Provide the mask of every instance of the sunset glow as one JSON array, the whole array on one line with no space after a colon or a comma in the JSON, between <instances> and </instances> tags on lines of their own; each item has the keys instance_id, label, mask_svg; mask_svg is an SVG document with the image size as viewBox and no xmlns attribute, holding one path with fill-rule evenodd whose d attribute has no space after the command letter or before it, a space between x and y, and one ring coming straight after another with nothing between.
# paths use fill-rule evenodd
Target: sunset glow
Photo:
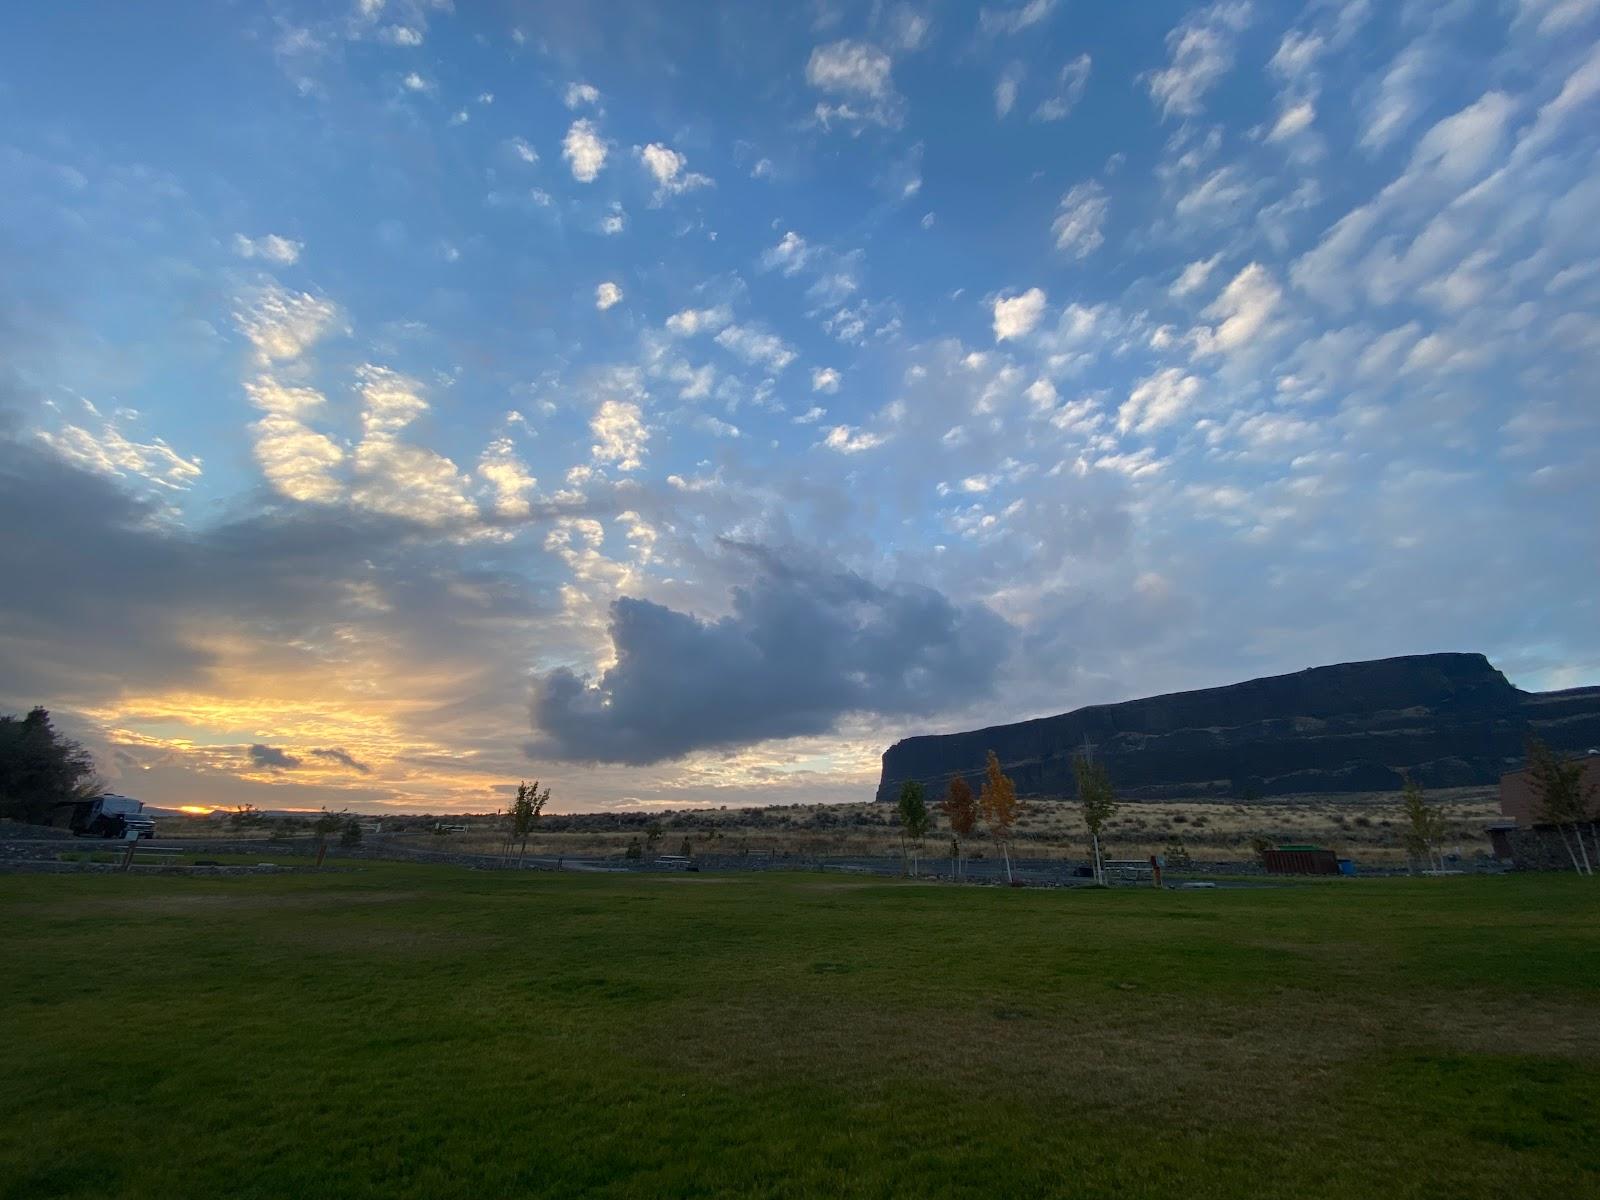
<instances>
[{"instance_id":1,"label":"sunset glow","mask_svg":"<svg viewBox=\"0 0 1600 1200\"><path fill-rule=\"evenodd\" d=\"M894 741L1342 661L1446 650L1483 652L1525 689L1600 678L1593 586L1600 464L1599 48L1594 5L1134 5L634 5L313 4L208 6L204 21L148 21L140 4L89 4L102 56L7 49L77 45L83 5L14 4L0 21L0 235L0 504L16 518L0 549L0 711L43 705L92 750L106 784L158 807L457 811L499 809L522 778L552 785L551 810L865 800Z\"/></svg>"}]
</instances>

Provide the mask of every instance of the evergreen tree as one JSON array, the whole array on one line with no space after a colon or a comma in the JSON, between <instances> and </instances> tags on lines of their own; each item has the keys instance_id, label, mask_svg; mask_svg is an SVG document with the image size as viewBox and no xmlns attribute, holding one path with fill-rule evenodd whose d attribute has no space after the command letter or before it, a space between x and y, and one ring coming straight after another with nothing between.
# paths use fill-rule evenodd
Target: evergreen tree
<instances>
[{"instance_id":1,"label":"evergreen tree","mask_svg":"<svg viewBox=\"0 0 1600 1200\"><path fill-rule=\"evenodd\" d=\"M95 776L92 755L77 742L58 733L46 708L36 706L23 717L0 715L0 816L31 823L47 823L54 805L95 797L103 791L103 783Z\"/></svg>"}]
</instances>

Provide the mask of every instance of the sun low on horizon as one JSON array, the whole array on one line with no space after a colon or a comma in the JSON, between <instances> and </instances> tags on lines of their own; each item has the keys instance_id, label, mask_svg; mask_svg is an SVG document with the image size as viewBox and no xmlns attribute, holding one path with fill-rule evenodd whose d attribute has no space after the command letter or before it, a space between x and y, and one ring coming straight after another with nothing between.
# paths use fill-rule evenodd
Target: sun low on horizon
<instances>
[{"instance_id":1,"label":"sun low on horizon","mask_svg":"<svg viewBox=\"0 0 1600 1200\"><path fill-rule=\"evenodd\" d=\"M276 0L260 5L17 4L0 14L0 393L0 713L41 705L89 748L111 790L197 816L218 808L494 811L524 778L551 786L551 811L870 800L884 750L895 741L1338 662L1438 651L1476 651L1527 690L1600 683L1600 4L1577 0L1070 3L686 4Z\"/></svg>"}]
</instances>

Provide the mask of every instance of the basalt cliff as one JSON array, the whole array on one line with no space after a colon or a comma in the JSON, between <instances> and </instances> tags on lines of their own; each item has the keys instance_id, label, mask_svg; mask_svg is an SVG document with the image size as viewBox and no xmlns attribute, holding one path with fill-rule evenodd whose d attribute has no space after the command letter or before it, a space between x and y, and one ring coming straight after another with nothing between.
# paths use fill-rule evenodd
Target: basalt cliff
<instances>
[{"instance_id":1,"label":"basalt cliff","mask_svg":"<svg viewBox=\"0 0 1600 1200\"><path fill-rule=\"evenodd\" d=\"M990 749L1023 796L1074 796L1072 759L1087 743L1106 766L1119 794L1131 798L1206 796L1246 798L1398 789L1404 772L1428 788L1494 784L1502 773L1520 765L1530 733L1562 752L1600 747L1600 686L1534 694L1516 688L1481 654L1439 653L1326 666L1219 687L1089 707L1060 715L962 733L911 737L885 751L877 799L893 802L904 780L922 781L931 801L942 796L952 775L963 775L977 790Z\"/></svg>"}]
</instances>

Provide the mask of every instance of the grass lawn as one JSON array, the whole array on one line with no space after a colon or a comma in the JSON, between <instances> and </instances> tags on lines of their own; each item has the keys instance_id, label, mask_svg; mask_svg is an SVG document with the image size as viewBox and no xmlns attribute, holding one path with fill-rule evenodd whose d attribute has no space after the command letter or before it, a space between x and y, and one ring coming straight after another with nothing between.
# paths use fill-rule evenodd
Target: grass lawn
<instances>
[{"instance_id":1,"label":"grass lawn","mask_svg":"<svg viewBox=\"0 0 1600 1200\"><path fill-rule=\"evenodd\" d=\"M1568 876L1347 881L1274 889L1192 892L965 889L835 876L551 875L373 864L356 873L239 878L0 876L0 1197L930 1195L1574 1197L1600 1195L1600 888Z\"/></svg>"}]
</instances>

